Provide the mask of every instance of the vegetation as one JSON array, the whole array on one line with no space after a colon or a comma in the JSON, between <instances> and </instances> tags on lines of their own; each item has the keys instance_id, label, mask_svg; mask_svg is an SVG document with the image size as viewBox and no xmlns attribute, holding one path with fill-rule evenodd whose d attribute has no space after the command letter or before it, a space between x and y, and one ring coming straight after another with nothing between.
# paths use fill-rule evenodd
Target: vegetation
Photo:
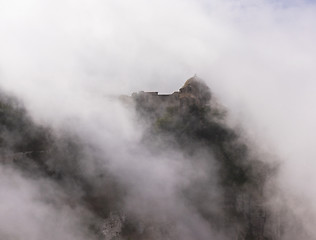
<instances>
[{"instance_id":1,"label":"vegetation","mask_svg":"<svg viewBox=\"0 0 316 240\"><path fill-rule=\"evenodd\" d=\"M213 101L209 104L211 94L207 87L197 87L203 91L198 93L206 96L200 96L200 101L186 99L185 104L174 105L161 108L149 104L136 94L133 97L140 120L147 122L149 127L143 137L143 144L150 149L157 151L164 150L165 145L176 150L196 162L192 162L192 166L201 163L199 156L206 161L208 176L202 179L193 180L178 193L185 202L199 214L212 230L219 233L224 232L232 239L245 240L279 240L288 227L281 219L283 215L273 212L268 204L267 190L274 188L267 184L275 175L277 168L268 164L254 154L249 144L242 135L240 131L230 128L225 121L226 111ZM153 235L152 231L157 231L166 239L178 239L171 236L169 229L173 223L153 227L154 223L145 223L123 211L122 207L127 188L108 172L104 168L93 176L84 174L83 162L92 160L97 170L101 163L99 158L88 153L95 151L90 143L72 133L66 132L61 135L57 135L49 128L36 125L29 117L21 104L13 98L9 97L2 93L0 100L0 161L5 164L19 168L27 176L33 178L47 178L54 181L67 193L68 198L65 204L80 204L89 210L93 216L87 223L92 235L100 239L138 239L151 239ZM282 211L286 210L285 206Z\"/></svg>"},{"instance_id":2,"label":"vegetation","mask_svg":"<svg viewBox=\"0 0 316 240\"><path fill-rule=\"evenodd\" d=\"M0 98L0 164L10 166L20 170L26 178L43 179L51 180L59 186L65 193L68 199L63 200L64 204L68 204L71 208L77 205L83 206L92 212L93 222L91 219L87 222L92 236L98 236L99 239L105 239L101 233L103 220L108 216L110 212L118 208L123 190L116 182L110 174L104 171L98 175L94 176L83 174L82 163L89 160L90 156L86 155L90 147L88 143L84 143L78 136L66 131L62 134L56 135L50 128L41 126L34 123L20 103L14 98L1 93ZM95 158L93 163L98 164ZM105 187L108 192L104 192Z\"/></svg>"},{"instance_id":3,"label":"vegetation","mask_svg":"<svg viewBox=\"0 0 316 240\"><path fill-rule=\"evenodd\" d=\"M274 239L273 218L268 207L264 205L266 201L265 191L267 178L273 178L276 168L267 164L251 153L247 144L236 130L232 129L225 124L225 117L226 111L217 107L212 108L209 104L189 104L181 108L173 107L166 108L164 112L155 113L151 110L147 115L145 114L148 109L142 107L142 102L138 102L137 108L142 117L146 117L151 126L148 130L151 136L158 138L168 136L173 138L173 144L182 151L191 156L197 153L201 148L209 152L210 164L215 164L218 168L217 175L222 191L222 196L221 207L226 216L221 216L209 210L208 206L212 200L206 196L206 193L212 191L213 183L206 181L191 184L198 184L199 191L193 186L185 190L183 194L199 212L205 219L209 221L210 226L216 225L219 231L224 231L231 227L231 231L238 235L238 239L248 240L261 239ZM205 94L205 87L202 92L197 94ZM212 163L213 159L213 155L217 163ZM164 141L169 141L167 137ZM209 92L206 93L210 96Z\"/></svg>"}]
</instances>

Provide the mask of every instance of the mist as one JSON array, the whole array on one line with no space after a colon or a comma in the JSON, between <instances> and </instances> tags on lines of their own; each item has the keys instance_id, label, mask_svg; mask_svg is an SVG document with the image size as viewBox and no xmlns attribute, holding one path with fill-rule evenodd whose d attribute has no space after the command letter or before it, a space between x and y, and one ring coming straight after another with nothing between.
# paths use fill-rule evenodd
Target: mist
<instances>
[{"instance_id":1,"label":"mist","mask_svg":"<svg viewBox=\"0 0 316 240\"><path fill-rule=\"evenodd\" d=\"M111 210L100 217L108 218L112 213L124 219L122 211L138 220L138 230L147 225L170 225L173 231L168 232L169 239L232 239L232 232L218 232L211 228L192 204L181 197L182 191L199 183L210 184L212 190L206 198L211 201L208 211L216 212L222 201L222 193L218 185L216 156L201 146L193 146L195 152L191 155L182 151L172 138L147 139L149 123L140 119L133 107L121 103L117 97L121 95L130 95L141 90L171 93L178 90L186 80L196 74L205 81L217 99L228 111L226 126L241 129L242 136L249 142L253 152L268 164L278 163L279 169L272 181L283 197L270 196L273 201L283 201L291 210L311 240L315 238L316 208L316 192L312 184L316 181L314 172L316 151L314 147L316 114L313 106L316 101L315 91L316 31L314 26L316 21L316 4L312 1L229 1L205 0L145 1L141 0L129 1L78 1L0 0L0 87L5 93L18 99L26 110L27 118L36 125L50 129L58 155L49 156L50 168L72 176L60 183L54 179L26 174L21 168L1 163L1 198L0 239L95 239L91 229L92 222L102 225L100 218L84 201L87 192L106 196L103 205L108 205ZM77 157L65 158L66 152L61 145L70 135L81 150ZM119 196L114 205L107 193ZM151 238L163 239L153 231L149 230ZM89 187L74 187L77 180ZM299 239L293 235L283 239Z\"/></svg>"}]
</instances>

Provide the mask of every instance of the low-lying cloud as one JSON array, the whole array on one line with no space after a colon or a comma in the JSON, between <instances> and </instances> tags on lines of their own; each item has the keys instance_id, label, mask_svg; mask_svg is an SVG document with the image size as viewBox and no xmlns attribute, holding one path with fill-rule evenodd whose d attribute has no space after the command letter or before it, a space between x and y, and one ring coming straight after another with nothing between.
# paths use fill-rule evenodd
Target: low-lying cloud
<instances>
[{"instance_id":1,"label":"low-lying cloud","mask_svg":"<svg viewBox=\"0 0 316 240\"><path fill-rule=\"evenodd\" d=\"M152 222L178 222L176 235L182 239L207 239L215 235L189 204L181 199L178 191L188 186L193 182L210 181L216 186L216 178L210 179L209 172L216 171L217 166L205 164L203 158L207 153L187 159L186 155L174 148L161 145L151 150L142 142L146 127L137 118L136 113L117 102L116 96L142 90L170 93L178 89L186 79L196 74L205 80L220 101L229 111L229 122L231 126L241 125L260 153L281 162L276 184L284 193L311 238L316 235L313 226L316 215L314 203L316 193L313 187L316 152L314 148L316 114L314 109L315 89L316 32L314 27L316 6L312 1L197 1L110 1L65 1L13 0L9 2L0 1L0 86L7 92L21 99L32 119L38 124L51 127L57 135L66 132L77 137L81 143L87 144L78 172L82 172L86 181L95 186L95 191L107 190L106 182L95 176L105 174L125 190L121 194L123 207L142 222L153 216ZM63 189L51 180L35 180L23 175L19 170L1 166L1 211L6 213L0 219L0 238L11 239L91 239L90 231L81 216L93 217L84 204L75 209L64 204L66 196ZM208 196L215 201L220 201L221 195ZM45 201L46 191L50 200ZM58 202L51 204L52 199Z\"/></svg>"}]
</instances>

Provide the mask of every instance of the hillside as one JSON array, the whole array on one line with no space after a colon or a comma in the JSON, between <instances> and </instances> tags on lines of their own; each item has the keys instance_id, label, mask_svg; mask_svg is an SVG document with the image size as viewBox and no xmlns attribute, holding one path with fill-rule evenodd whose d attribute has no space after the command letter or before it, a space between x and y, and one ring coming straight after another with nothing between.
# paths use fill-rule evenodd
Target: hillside
<instances>
[{"instance_id":1,"label":"hillside","mask_svg":"<svg viewBox=\"0 0 316 240\"><path fill-rule=\"evenodd\" d=\"M89 140L67 131L57 133L47 126L40 126L34 123L19 101L2 93L0 101L0 159L2 168L12 168L21 173L26 179L45 180L55 183L64 198L51 202L54 208L66 206L73 210L80 208L85 214L79 215L80 225L90 239L210 239L211 235L214 239L265 240L287 239L290 233L303 231L286 205L276 203L274 199L283 199L273 184L278 168L259 156L239 130L233 129L227 125L225 119L226 111L216 101L207 85L195 76L185 82L184 86L177 92L170 95L162 95L142 92L133 94L131 98L135 107L139 122L144 123L146 127L139 144L151 155L168 159L166 165L179 164L193 169L181 168L179 175L182 179L175 188L171 185L170 193L165 193L164 187L169 186L170 182L157 182L161 189L150 188L145 191L138 192L109 169L102 167L105 160L91 153L98 151ZM85 163L89 161L94 163L98 170L93 175L85 173ZM128 204L131 197L139 201L142 206ZM173 159L181 154L181 162ZM186 173L193 174L187 177Z\"/></svg>"}]
</instances>

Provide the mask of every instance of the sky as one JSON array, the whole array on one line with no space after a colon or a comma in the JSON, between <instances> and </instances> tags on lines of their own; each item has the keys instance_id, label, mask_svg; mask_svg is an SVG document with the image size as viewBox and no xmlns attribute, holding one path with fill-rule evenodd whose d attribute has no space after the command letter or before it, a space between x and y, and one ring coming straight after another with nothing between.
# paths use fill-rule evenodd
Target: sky
<instances>
[{"instance_id":1,"label":"sky","mask_svg":"<svg viewBox=\"0 0 316 240\"><path fill-rule=\"evenodd\" d=\"M121 141L130 142L140 138L142 127L126 119L134 117L108 100L108 96L127 95L141 90L171 93L179 89L187 79L196 74L208 84L214 94L229 111L229 123L234 126L241 126L261 151L274 155L282 164L279 180L279 186L291 195L299 196L304 204L310 206L311 219L316 220L316 191L311 183L316 182L315 169L316 114L314 105L316 101L316 44L316 1L221 0L154 0L150 1L140 0L89 0L49 0L45 1L35 0L0 0L0 87L21 99L32 117L36 122L58 128L70 127L92 137L96 145L108 141L107 149L118 148ZM107 136L98 134L101 127ZM113 135L117 136L114 141L110 140ZM75 127L71 121L78 123Z\"/></svg>"}]
</instances>

